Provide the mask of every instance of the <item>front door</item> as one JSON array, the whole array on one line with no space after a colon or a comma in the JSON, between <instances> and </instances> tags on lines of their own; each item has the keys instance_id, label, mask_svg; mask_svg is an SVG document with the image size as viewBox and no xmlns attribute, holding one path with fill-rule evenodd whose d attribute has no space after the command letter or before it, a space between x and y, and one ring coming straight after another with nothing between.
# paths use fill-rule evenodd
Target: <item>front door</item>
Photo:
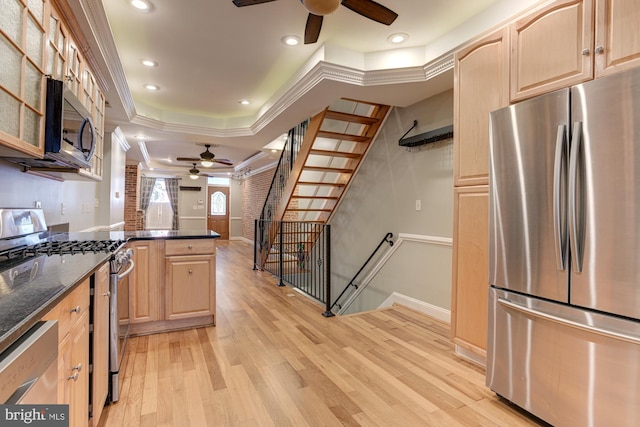
<instances>
[{"instance_id":1,"label":"front door","mask_svg":"<svg viewBox=\"0 0 640 427\"><path fill-rule=\"evenodd\" d=\"M216 232L220 235L220 239L229 240L229 188L227 187L208 186L208 206L207 225L208 229Z\"/></svg>"}]
</instances>

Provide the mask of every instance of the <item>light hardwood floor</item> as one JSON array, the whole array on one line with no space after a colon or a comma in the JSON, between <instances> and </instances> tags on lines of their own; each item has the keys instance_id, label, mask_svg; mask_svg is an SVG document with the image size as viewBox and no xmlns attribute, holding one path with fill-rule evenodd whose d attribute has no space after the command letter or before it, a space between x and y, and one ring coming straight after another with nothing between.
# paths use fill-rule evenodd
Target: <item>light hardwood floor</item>
<instances>
[{"instance_id":1,"label":"light hardwood floor","mask_svg":"<svg viewBox=\"0 0 640 427\"><path fill-rule=\"evenodd\" d=\"M400 306L343 317L323 318L322 307L290 288L276 286L276 281L269 273L252 270L251 246L241 241L219 242L217 260L217 326L132 338L127 352L121 401L105 408L99 427L141 426L383 426L536 426L538 422L500 399L485 387L483 370L454 356L447 324Z\"/></svg>"}]
</instances>

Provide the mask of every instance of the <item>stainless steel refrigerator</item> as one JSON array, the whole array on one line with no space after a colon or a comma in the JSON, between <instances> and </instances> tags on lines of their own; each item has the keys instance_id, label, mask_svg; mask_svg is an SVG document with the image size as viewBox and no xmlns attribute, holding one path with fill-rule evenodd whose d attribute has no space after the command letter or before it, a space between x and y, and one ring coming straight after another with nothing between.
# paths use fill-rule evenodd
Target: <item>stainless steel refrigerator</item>
<instances>
[{"instance_id":1,"label":"stainless steel refrigerator","mask_svg":"<svg viewBox=\"0 0 640 427\"><path fill-rule=\"evenodd\" d=\"M631 70L528 100L490 113L490 169L489 323L487 354L487 384L493 391L555 426L639 426L640 420L640 70Z\"/></svg>"}]
</instances>

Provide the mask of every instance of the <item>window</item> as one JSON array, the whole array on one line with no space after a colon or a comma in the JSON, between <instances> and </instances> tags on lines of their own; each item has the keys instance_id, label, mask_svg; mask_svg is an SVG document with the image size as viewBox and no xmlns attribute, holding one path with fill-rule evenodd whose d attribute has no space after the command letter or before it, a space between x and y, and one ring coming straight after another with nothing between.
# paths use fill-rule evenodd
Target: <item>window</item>
<instances>
[{"instance_id":1,"label":"window","mask_svg":"<svg viewBox=\"0 0 640 427\"><path fill-rule=\"evenodd\" d=\"M208 180L208 185L221 186L230 186L230 178L218 177L209 177Z\"/></svg>"},{"instance_id":2,"label":"window","mask_svg":"<svg viewBox=\"0 0 640 427\"><path fill-rule=\"evenodd\" d=\"M210 206L210 215L226 215L226 208L227 204L226 195L220 191L216 191L211 195Z\"/></svg>"},{"instance_id":3,"label":"window","mask_svg":"<svg viewBox=\"0 0 640 427\"><path fill-rule=\"evenodd\" d=\"M173 211L170 204L169 199L164 180L161 178L157 178L154 187L152 191L150 203L146 213L145 229L171 229L172 225Z\"/></svg>"}]
</instances>

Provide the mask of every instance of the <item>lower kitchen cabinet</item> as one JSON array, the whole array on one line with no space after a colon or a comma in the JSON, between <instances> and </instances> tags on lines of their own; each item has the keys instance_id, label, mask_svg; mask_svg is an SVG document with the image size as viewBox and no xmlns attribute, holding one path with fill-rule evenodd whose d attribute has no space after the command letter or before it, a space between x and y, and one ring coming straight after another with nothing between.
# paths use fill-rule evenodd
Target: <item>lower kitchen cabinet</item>
<instances>
[{"instance_id":1,"label":"lower kitchen cabinet","mask_svg":"<svg viewBox=\"0 0 640 427\"><path fill-rule=\"evenodd\" d=\"M135 268L129 280L131 335L140 335L215 324L215 294L216 290L215 239L164 239L135 241L128 244L134 251Z\"/></svg>"},{"instance_id":2,"label":"lower kitchen cabinet","mask_svg":"<svg viewBox=\"0 0 640 427\"><path fill-rule=\"evenodd\" d=\"M93 305L93 330L91 346L90 350L92 379L91 386L91 407L90 416L93 426L97 425L107 398L109 382L109 299L110 295L109 288L109 264L105 263L93 274L93 293L92 297Z\"/></svg>"},{"instance_id":3,"label":"lower kitchen cabinet","mask_svg":"<svg viewBox=\"0 0 640 427\"><path fill-rule=\"evenodd\" d=\"M131 324L162 320L161 297L162 288L160 263L163 258L163 240L143 240L129 243L129 247L134 251L133 260L135 264L134 270L128 277L130 303L128 307L119 307L121 320L127 313Z\"/></svg>"},{"instance_id":4,"label":"lower kitchen cabinet","mask_svg":"<svg viewBox=\"0 0 640 427\"><path fill-rule=\"evenodd\" d=\"M453 269L452 276L453 285L452 300L451 331L457 354L484 365L486 355L488 282L488 227L489 203L488 186L457 187L454 191Z\"/></svg>"},{"instance_id":5,"label":"lower kitchen cabinet","mask_svg":"<svg viewBox=\"0 0 640 427\"><path fill-rule=\"evenodd\" d=\"M62 301L44 316L42 320L57 320L59 337L58 346L58 404L69 404L69 427L87 427L89 420L89 283L89 278L75 289Z\"/></svg>"},{"instance_id":6,"label":"lower kitchen cabinet","mask_svg":"<svg viewBox=\"0 0 640 427\"><path fill-rule=\"evenodd\" d=\"M190 255L188 256L173 256L167 257L165 262L166 270L166 319L171 320L182 319L191 317L211 315L215 315L215 255Z\"/></svg>"}]
</instances>

